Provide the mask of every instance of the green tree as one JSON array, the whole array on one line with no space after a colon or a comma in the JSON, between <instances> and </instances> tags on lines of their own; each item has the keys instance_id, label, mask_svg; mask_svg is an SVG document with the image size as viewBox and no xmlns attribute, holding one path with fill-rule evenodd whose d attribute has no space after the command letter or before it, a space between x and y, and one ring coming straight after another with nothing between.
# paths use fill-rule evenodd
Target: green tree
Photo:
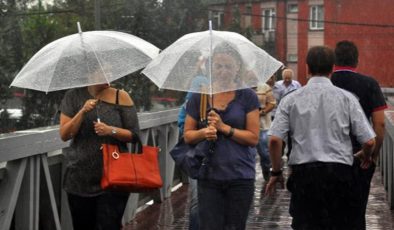
<instances>
[{"instance_id":1,"label":"green tree","mask_svg":"<svg viewBox=\"0 0 394 230\"><path fill-rule=\"evenodd\" d=\"M13 90L8 87L10 84L18 69L22 67L23 61L23 50L21 47L22 39L20 23L18 15L25 9L25 5L28 1L21 2L13 0L6 1L0 1L0 18L1 16L0 25L0 66L0 111L4 111L0 115L0 124L3 129L2 132L5 132L11 129L9 116L6 110L7 108L6 104L7 100L13 97Z\"/></svg>"}]
</instances>

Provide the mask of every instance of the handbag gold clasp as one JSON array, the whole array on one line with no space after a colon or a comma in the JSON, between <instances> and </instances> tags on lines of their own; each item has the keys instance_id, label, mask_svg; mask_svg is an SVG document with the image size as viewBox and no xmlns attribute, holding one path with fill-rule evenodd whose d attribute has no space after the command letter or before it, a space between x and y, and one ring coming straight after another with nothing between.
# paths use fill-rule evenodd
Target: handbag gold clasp
<instances>
[{"instance_id":1,"label":"handbag gold clasp","mask_svg":"<svg viewBox=\"0 0 394 230\"><path fill-rule=\"evenodd\" d=\"M118 159L119 158L119 154L117 152L113 152L112 155L112 156L114 159Z\"/></svg>"}]
</instances>

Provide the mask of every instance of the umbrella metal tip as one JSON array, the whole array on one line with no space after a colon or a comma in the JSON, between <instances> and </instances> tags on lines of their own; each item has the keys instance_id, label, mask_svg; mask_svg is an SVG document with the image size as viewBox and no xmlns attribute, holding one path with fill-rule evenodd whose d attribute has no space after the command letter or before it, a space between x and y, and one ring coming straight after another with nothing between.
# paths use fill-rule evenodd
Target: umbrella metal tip
<instances>
[{"instance_id":1,"label":"umbrella metal tip","mask_svg":"<svg viewBox=\"0 0 394 230\"><path fill-rule=\"evenodd\" d=\"M78 33L80 33L81 35L82 32L79 20L77 23Z\"/></svg>"}]
</instances>

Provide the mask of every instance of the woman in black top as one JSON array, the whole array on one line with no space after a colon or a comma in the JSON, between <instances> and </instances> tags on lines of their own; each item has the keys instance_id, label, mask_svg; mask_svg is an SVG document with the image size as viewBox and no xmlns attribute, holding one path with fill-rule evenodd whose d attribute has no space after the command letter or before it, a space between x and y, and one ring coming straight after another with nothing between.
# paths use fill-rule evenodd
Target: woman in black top
<instances>
[{"instance_id":1,"label":"woman in black top","mask_svg":"<svg viewBox=\"0 0 394 230\"><path fill-rule=\"evenodd\" d=\"M127 92L118 90L109 86L108 84L101 84L71 90L66 93L61 104L60 129L60 135L63 141L71 140L70 148L66 148L64 151L66 169L63 186L68 195L68 199L73 222L74 230L81 229L120 229L122 216L128 199L128 193L104 191L101 189L100 184L102 173L102 154L100 147L102 143L123 143L132 141L133 137L139 132L139 125L136 110L132 100Z\"/></svg>"}]
</instances>

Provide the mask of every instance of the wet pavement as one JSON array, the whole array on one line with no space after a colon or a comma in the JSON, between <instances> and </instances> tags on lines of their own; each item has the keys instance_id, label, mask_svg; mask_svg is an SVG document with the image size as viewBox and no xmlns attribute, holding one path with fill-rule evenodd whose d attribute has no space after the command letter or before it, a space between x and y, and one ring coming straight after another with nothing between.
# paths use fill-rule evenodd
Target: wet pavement
<instances>
[{"instance_id":1,"label":"wet pavement","mask_svg":"<svg viewBox=\"0 0 394 230\"><path fill-rule=\"evenodd\" d=\"M190 198L187 185L183 185L179 189L172 193L172 197L159 204L147 205L143 210L139 212L134 220L126 225L123 230L154 230L159 229L163 230L178 229L188 229L189 201ZM256 182L256 187L254 201L251 208L247 225L247 229L262 229L283 230L290 229L291 218L288 212L289 199L290 199L289 193L284 189L278 189L276 195L271 197L266 197L262 192L263 178L260 170L258 170ZM367 230L392 230L394 226L394 211L391 211L387 203L387 196L382 184L380 172L377 167L372 183L372 186L367 211Z\"/></svg>"}]
</instances>

